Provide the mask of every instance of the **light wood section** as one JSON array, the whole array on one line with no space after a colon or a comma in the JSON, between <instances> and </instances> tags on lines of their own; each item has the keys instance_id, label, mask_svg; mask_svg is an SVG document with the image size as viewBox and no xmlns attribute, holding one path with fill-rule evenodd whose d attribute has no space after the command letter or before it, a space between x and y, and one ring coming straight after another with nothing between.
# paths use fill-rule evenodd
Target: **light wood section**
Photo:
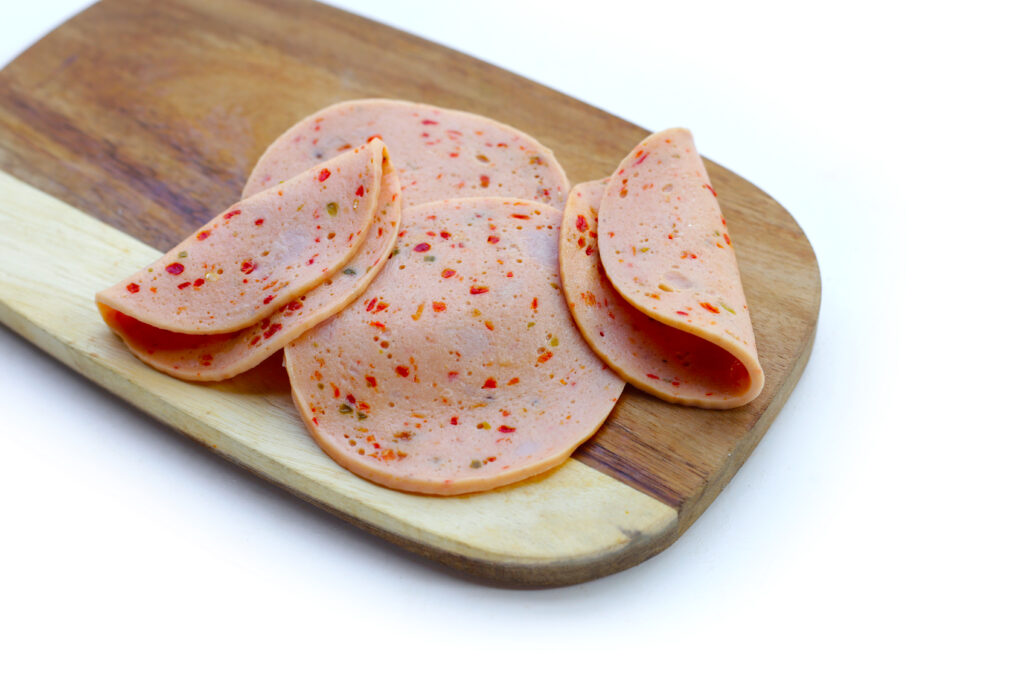
<instances>
[{"instance_id":1,"label":"light wood section","mask_svg":"<svg viewBox=\"0 0 1024 683\"><path fill-rule=\"evenodd\" d=\"M91 295L124 273L140 268L160 255L156 250L5 174L0 177L0 294L0 321L72 368L165 423L197 439L254 472L334 512L438 560L500 580L536 583L562 583L581 580L642 559L672 538L677 516L672 508L574 460L550 474L490 493L446 498L405 494L380 487L354 476L331 461L309 437L291 401L278 361L232 381L213 385L186 383L161 374L138 362L100 320Z\"/></svg>"}]
</instances>

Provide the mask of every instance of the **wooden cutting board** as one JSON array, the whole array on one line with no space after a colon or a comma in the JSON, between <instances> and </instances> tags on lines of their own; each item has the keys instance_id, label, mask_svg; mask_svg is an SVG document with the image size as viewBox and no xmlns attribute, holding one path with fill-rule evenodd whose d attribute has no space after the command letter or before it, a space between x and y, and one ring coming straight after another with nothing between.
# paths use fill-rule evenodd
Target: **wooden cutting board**
<instances>
[{"instance_id":1,"label":"wooden cutting board","mask_svg":"<svg viewBox=\"0 0 1024 683\"><path fill-rule=\"evenodd\" d=\"M735 242L766 378L763 395L744 408L721 412L676 407L629 388L605 426L556 471L494 492L449 498L404 494L376 487L335 466L307 435L291 402L278 356L236 380L211 386L180 382L154 372L134 359L100 321L92 302L93 293L147 263L235 200L261 151L296 120L338 100L379 96L426 102L491 116L529 132L554 151L574 183L604 176L649 132L559 93L456 52L350 14L305 0L103 0L59 27L0 72L0 321L71 367L153 416L209 445L215 452L325 509L405 548L494 581L531 585L559 585L587 580L632 566L667 547L699 516L748 457L794 387L811 351L820 299L820 282L815 256L803 233L783 208L750 183L711 162L706 162Z\"/></svg>"}]
</instances>

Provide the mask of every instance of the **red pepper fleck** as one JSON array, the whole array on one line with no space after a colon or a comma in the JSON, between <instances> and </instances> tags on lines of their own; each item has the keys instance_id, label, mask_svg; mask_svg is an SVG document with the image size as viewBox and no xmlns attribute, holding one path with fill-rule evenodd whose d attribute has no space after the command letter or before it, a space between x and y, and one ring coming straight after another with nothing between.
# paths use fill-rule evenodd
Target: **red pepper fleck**
<instances>
[{"instance_id":1,"label":"red pepper fleck","mask_svg":"<svg viewBox=\"0 0 1024 683\"><path fill-rule=\"evenodd\" d=\"M263 335L263 339L268 339L278 332L283 327L281 323L274 323Z\"/></svg>"},{"instance_id":2,"label":"red pepper fleck","mask_svg":"<svg viewBox=\"0 0 1024 683\"><path fill-rule=\"evenodd\" d=\"M191 286L191 282L185 281L187 282L183 282L178 285L178 289L181 290L187 288Z\"/></svg>"},{"instance_id":3,"label":"red pepper fleck","mask_svg":"<svg viewBox=\"0 0 1024 683\"><path fill-rule=\"evenodd\" d=\"M404 366L396 366L395 370L397 374L403 377L407 377L409 374L409 368Z\"/></svg>"},{"instance_id":4,"label":"red pepper fleck","mask_svg":"<svg viewBox=\"0 0 1024 683\"><path fill-rule=\"evenodd\" d=\"M646 160L650 153L643 153L641 157L641 151L638 150L637 155L639 157L633 164L633 166L639 165L641 163Z\"/></svg>"},{"instance_id":5,"label":"red pepper fleck","mask_svg":"<svg viewBox=\"0 0 1024 683\"><path fill-rule=\"evenodd\" d=\"M453 425L458 425L458 418L457 416L450 418L450 424Z\"/></svg>"},{"instance_id":6,"label":"red pepper fleck","mask_svg":"<svg viewBox=\"0 0 1024 683\"><path fill-rule=\"evenodd\" d=\"M657 375L651 373L647 373L647 377L657 380L660 379Z\"/></svg>"},{"instance_id":7,"label":"red pepper fleck","mask_svg":"<svg viewBox=\"0 0 1024 683\"><path fill-rule=\"evenodd\" d=\"M355 195L360 197L364 196L365 191L363 185L360 185L355 192Z\"/></svg>"},{"instance_id":8,"label":"red pepper fleck","mask_svg":"<svg viewBox=\"0 0 1024 683\"><path fill-rule=\"evenodd\" d=\"M375 388L377 385L377 381L374 376L367 375L365 378L368 387Z\"/></svg>"},{"instance_id":9,"label":"red pepper fleck","mask_svg":"<svg viewBox=\"0 0 1024 683\"><path fill-rule=\"evenodd\" d=\"M355 398L351 393L346 395L346 400L349 404L353 404L353 406L356 402Z\"/></svg>"},{"instance_id":10,"label":"red pepper fleck","mask_svg":"<svg viewBox=\"0 0 1024 683\"><path fill-rule=\"evenodd\" d=\"M676 311L676 314L686 316L690 315L687 312L683 311Z\"/></svg>"},{"instance_id":11,"label":"red pepper fleck","mask_svg":"<svg viewBox=\"0 0 1024 683\"><path fill-rule=\"evenodd\" d=\"M435 312L442 312L446 310L446 304L443 302L434 301L432 305Z\"/></svg>"},{"instance_id":12,"label":"red pepper fleck","mask_svg":"<svg viewBox=\"0 0 1024 683\"><path fill-rule=\"evenodd\" d=\"M202 286L205 282L204 278L198 278L193 282L193 286L198 288Z\"/></svg>"},{"instance_id":13,"label":"red pepper fleck","mask_svg":"<svg viewBox=\"0 0 1024 683\"><path fill-rule=\"evenodd\" d=\"M723 226L726 226L726 221L724 217L724 215L721 219L721 222Z\"/></svg>"},{"instance_id":14,"label":"red pepper fleck","mask_svg":"<svg viewBox=\"0 0 1024 683\"><path fill-rule=\"evenodd\" d=\"M531 303L531 307L534 311L538 309L538 298L534 297Z\"/></svg>"},{"instance_id":15,"label":"red pepper fleck","mask_svg":"<svg viewBox=\"0 0 1024 683\"><path fill-rule=\"evenodd\" d=\"M488 330L493 331L495 328L492 322L488 320L486 321L485 322L485 326Z\"/></svg>"},{"instance_id":16,"label":"red pepper fleck","mask_svg":"<svg viewBox=\"0 0 1024 683\"><path fill-rule=\"evenodd\" d=\"M459 375L458 371L449 371L448 376L449 380L453 380L454 379Z\"/></svg>"},{"instance_id":17,"label":"red pepper fleck","mask_svg":"<svg viewBox=\"0 0 1024 683\"><path fill-rule=\"evenodd\" d=\"M263 225L264 221L264 219L262 218L260 218L253 222L256 226L260 226Z\"/></svg>"},{"instance_id":18,"label":"red pepper fleck","mask_svg":"<svg viewBox=\"0 0 1024 683\"><path fill-rule=\"evenodd\" d=\"M368 143L375 139L382 139L382 138L379 134L375 134L370 136L366 139L366 143ZM349 148L348 144L341 150Z\"/></svg>"},{"instance_id":19,"label":"red pepper fleck","mask_svg":"<svg viewBox=\"0 0 1024 683\"><path fill-rule=\"evenodd\" d=\"M386 331L386 325L378 321L372 321L371 320L370 325L382 330Z\"/></svg>"},{"instance_id":20,"label":"red pepper fleck","mask_svg":"<svg viewBox=\"0 0 1024 683\"><path fill-rule=\"evenodd\" d=\"M491 244L495 244L499 242L500 240L499 236L493 234L488 236L487 241L487 242Z\"/></svg>"},{"instance_id":21,"label":"red pepper fleck","mask_svg":"<svg viewBox=\"0 0 1024 683\"><path fill-rule=\"evenodd\" d=\"M296 300L294 300L287 305L287 309L293 311L300 310L303 306L303 302Z\"/></svg>"},{"instance_id":22,"label":"red pepper fleck","mask_svg":"<svg viewBox=\"0 0 1024 683\"><path fill-rule=\"evenodd\" d=\"M207 230L199 232L196 236L197 241L203 241L209 237L211 233Z\"/></svg>"},{"instance_id":23,"label":"red pepper fleck","mask_svg":"<svg viewBox=\"0 0 1024 683\"><path fill-rule=\"evenodd\" d=\"M512 214L511 217L513 218L520 219L524 220L529 219L529 216L524 214Z\"/></svg>"},{"instance_id":24,"label":"red pepper fleck","mask_svg":"<svg viewBox=\"0 0 1024 683\"><path fill-rule=\"evenodd\" d=\"M506 433L511 433L516 431L516 428L509 426L505 425L501 425L498 429L499 432Z\"/></svg>"},{"instance_id":25,"label":"red pepper fleck","mask_svg":"<svg viewBox=\"0 0 1024 683\"><path fill-rule=\"evenodd\" d=\"M184 270L183 264L175 262L168 265L165 269L169 274L173 275L177 275L181 274Z\"/></svg>"},{"instance_id":26,"label":"red pepper fleck","mask_svg":"<svg viewBox=\"0 0 1024 683\"><path fill-rule=\"evenodd\" d=\"M470 291L471 295L476 295L488 292L489 288L485 286L471 286Z\"/></svg>"},{"instance_id":27,"label":"red pepper fleck","mask_svg":"<svg viewBox=\"0 0 1024 683\"><path fill-rule=\"evenodd\" d=\"M490 180L488 176L486 175L481 175L480 178L480 184L482 188L486 188L489 187Z\"/></svg>"},{"instance_id":28,"label":"red pepper fleck","mask_svg":"<svg viewBox=\"0 0 1024 683\"><path fill-rule=\"evenodd\" d=\"M418 244L413 247L413 250L417 252L424 252L429 251L431 247L428 243L423 242Z\"/></svg>"},{"instance_id":29,"label":"red pepper fleck","mask_svg":"<svg viewBox=\"0 0 1024 683\"><path fill-rule=\"evenodd\" d=\"M366 306L366 311L371 313L373 309L377 302L377 298L375 297L369 301Z\"/></svg>"},{"instance_id":30,"label":"red pepper fleck","mask_svg":"<svg viewBox=\"0 0 1024 683\"><path fill-rule=\"evenodd\" d=\"M240 268L242 272L246 274L250 274L256 269L257 265L251 261L246 260L242 263Z\"/></svg>"},{"instance_id":31,"label":"red pepper fleck","mask_svg":"<svg viewBox=\"0 0 1024 683\"><path fill-rule=\"evenodd\" d=\"M233 217L241 214L241 210L236 209L228 212L223 216L224 220L229 220Z\"/></svg>"},{"instance_id":32,"label":"red pepper fleck","mask_svg":"<svg viewBox=\"0 0 1024 683\"><path fill-rule=\"evenodd\" d=\"M713 313L717 314L720 312L718 308L714 306L707 302L700 302L700 306L705 309Z\"/></svg>"},{"instance_id":33,"label":"red pepper fleck","mask_svg":"<svg viewBox=\"0 0 1024 683\"><path fill-rule=\"evenodd\" d=\"M581 215L577 215L576 224L577 229L581 232L585 232L587 228L587 222L585 216Z\"/></svg>"},{"instance_id":34,"label":"red pepper fleck","mask_svg":"<svg viewBox=\"0 0 1024 683\"><path fill-rule=\"evenodd\" d=\"M378 313L388 308L389 304L385 302L379 302L376 307L373 313Z\"/></svg>"},{"instance_id":35,"label":"red pepper fleck","mask_svg":"<svg viewBox=\"0 0 1024 683\"><path fill-rule=\"evenodd\" d=\"M518 382L520 381L518 377L513 377L507 384L510 386L520 383Z\"/></svg>"},{"instance_id":36,"label":"red pepper fleck","mask_svg":"<svg viewBox=\"0 0 1024 683\"><path fill-rule=\"evenodd\" d=\"M447 268L442 271L442 277L445 278L450 278L456 274L456 271L452 269L447 269Z\"/></svg>"},{"instance_id":37,"label":"red pepper fleck","mask_svg":"<svg viewBox=\"0 0 1024 683\"><path fill-rule=\"evenodd\" d=\"M423 125L438 125L438 122L433 120L425 119L421 121L422 126Z\"/></svg>"},{"instance_id":38,"label":"red pepper fleck","mask_svg":"<svg viewBox=\"0 0 1024 683\"><path fill-rule=\"evenodd\" d=\"M537 357L537 363L543 363L548 361L554 354L550 351L546 351Z\"/></svg>"},{"instance_id":39,"label":"red pepper fleck","mask_svg":"<svg viewBox=\"0 0 1024 683\"><path fill-rule=\"evenodd\" d=\"M445 231L441 231L440 234L441 238L445 239L446 240L450 238L451 236L449 232Z\"/></svg>"},{"instance_id":40,"label":"red pepper fleck","mask_svg":"<svg viewBox=\"0 0 1024 683\"><path fill-rule=\"evenodd\" d=\"M713 188L713 187L708 184L703 184L703 187L710 191L713 195L713 196L717 197L717 193Z\"/></svg>"},{"instance_id":41,"label":"red pepper fleck","mask_svg":"<svg viewBox=\"0 0 1024 683\"><path fill-rule=\"evenodd\" d=\"M335 398L339 398L340 396L340 390L338 386L332 382L333 383L330 383L333 390L333 397Z\"/></svg>"},{"instance_id":42,"label":"red pepper fleck","mask_svg":"<svg viewBox=\"0 0 1024 683\"><path fill-rule=\"evenodd\" d=\"M313 419L312 417L312 421L315 425L319 425L318 419L315 416Z\"/></svg>"},{"instance_id":43,"label":"red pepper fleck","mask_svg":"<svg viewBox=\"0 0 1024 683\"><path fill-rule=\"evenodd\" d=\"M318 178L319 182L324 182L329 178L331 174L328 169L322 169L319 174Z\"/></svg>"},{"instance_id":44,"label":"red pepper fleck","mask_svg":"<svg viewBox=\"0 0 1024 683\"><path fill-rule=\"evenodd\" d=\"M727 233L723 233L723 237L725 241L725 242L731 246L731 240L728 234Z\"/></svg>"},{"instance_id":45,"label":"red pepper fleck","mask_svg":"<svg viewBox=\"0 0 1024 683\"><path fill-rule=\"evenodd\" d=\"M497 383L494 377L487 378L481 388L488 389L493 389L497 387Z\"/></svg>"},{"instance_id":46,"label":"red pepper fleck","mask_svg":"<svg viewBox=\"0 0 1024 683\"><path fill-rule=\"evenodd\" d=\"M135 283L129 283L126 287L127 291L134 294L140 291L140 286Z\"/></svg>"},{"instance_id":47,"label":"red pepper fleck","mask_svg":"<svg viewBox=\"0 0 1024 683\"><path fill-rule=\"evenodd\" d=\"M263 304L265 305L270 303L275 297L275 295L269 295L263 300Z\"/></svg>"},{"instance_id":48,"label":"red pepper fleck","mask_svg":"<svg viewBox=\"0 0 1024 683\"><path fill-rule=\"evenodd\" d=\"M593 249L594 250L592 245L588 245L585 250L585 255L589 256L593 253Z\"/></svg>"}]
</instances>

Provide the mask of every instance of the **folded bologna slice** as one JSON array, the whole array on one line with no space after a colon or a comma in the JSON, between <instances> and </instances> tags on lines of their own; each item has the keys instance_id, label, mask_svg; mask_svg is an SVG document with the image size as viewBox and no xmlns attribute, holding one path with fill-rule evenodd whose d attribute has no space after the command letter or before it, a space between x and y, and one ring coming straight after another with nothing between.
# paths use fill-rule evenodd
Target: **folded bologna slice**
<instances>
[{"instance_id":1,"label":"folded bologna slice","mask_svg":"<svg viewBox=\"0 0 1024 683\"><path fill-rule=\"evenodd\" d=\"M383 157L381 189L367 239L353 258L326 280L302 295L282 305L261 321L235 333L207 335L196 335L165 331L132 318L103 304L98 305L105 321L123 340L132 352L149 365L171 376L193 381L217 381L232 377L257 365L309 329L340 311L363 292L383 266L395 244L400 220L400 194L398 178L385 151Z\"/></svg>"},{"instance_id":2,"label":"folded bologna slice","mask_svg":"<svg viewBox=\"0 0 1024 683\"><path fill-rule=\"evenodd\" d=\"M397 100L369 99L340 102L313 114L295 125L273 142L255 166L242 196L268 188L338 153L362 144L369 138L380 136L387 143L401 177L403 202L406 207L434 200L453 197L488 196L529 198L558 207L563 207L568 187L566 175L550 150L528 135L502 123L470 113Z\"/></svg>"},{"instance_id":3,"label":"folded bologna slice","mask_svg":"<svg viewBox=\"0 0 1024 683\"><path fill-rule=\"evenodd\" d=\"M96 294L97 302L156 328L188 334L215 334L239 331L265 318L281 306L323 281L355 255L366 237L380 190L384 144L378 140L308 169L280 186L243 199L150 265L117 284Z\"/></svg>"},{"instance_id":4,"label":"folded bologna slice","mask_svg":"<svg viewBox=\"0 0 1024 683\"><path fill-rule=\"evenodd\" d=\"M359 301L286 347L286 362L296 403L311 433L333 459L358 475L395 489L443 495L480 491L522 479L558 465L601 426L619 397L625 384L595 356L575 328L561 295L557 258L560 211L539 203L491 198L477 198L427 203L405 211L397 251Z\"/></svg>"},{"instance_id":5,"label":"folded bologna slice","mask_svg":"<svg viewBox=\"0 0 1024 683\"><path fill-rule=\"evenodd\" d=\"M563 290L571 312L582 334L594 351L626 380L640 389L671 402L707 408L729 408L748 402L760 388L751 381L751 374L740 360L724 349L695 334L657 322L625 301L612 286L602 270L598 249L598 208L608 179L576 185L571 191L564 215L560 245L560 265Z\"/></svg>"},{"instance_id":6,"label":"folded bologna slice","mask_svg":"<svg viewBox=\"0 0 1024 683\"><path fill-rule=\"evenodd\" d=\"M676 128L655 134L642 141L621 163L608 182L600 201L597 240L601 264L612 286L633 308L661 323L704 339L728 353L743 367L729 366L716 389L708 387L707 402L695 403L707 407L733 407L753 400L763 388L764 376L757 355L753 331L734 251L715 193L689 131ZM673 381L661 382L662 372L652 371L665 393L653 391L660 396L670 395ZM651 349L652 356L663 356L664 350Z\"/></svg>"}]
</instances>

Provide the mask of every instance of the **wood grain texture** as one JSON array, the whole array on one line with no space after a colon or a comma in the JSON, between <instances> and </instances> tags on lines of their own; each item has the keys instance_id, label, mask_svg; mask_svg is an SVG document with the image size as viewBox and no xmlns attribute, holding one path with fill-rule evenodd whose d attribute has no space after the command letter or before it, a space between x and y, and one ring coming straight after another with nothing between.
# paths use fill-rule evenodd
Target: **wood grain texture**
<instances>
[{"instance_id":1,"label":"wood grain texture","mask_svg":"<svg viewBox=\"0 0 1024 683\"><path fill-rule=\"evenodd\" d=\"M301 117L338 100L379 96L423 101L491 116L527 131L554 150L573 182L606 176L647 131L556 92L479 61L356 16L304 0L147 1L105 0L61 26L0 72L0 169L157 249L167 249L237 198L252 166L266 145ZM706 162L735 242L766 381L763 395L746 407L725 412L680 408L629 389L603 429L577 452L575 460L624 483L675 510L674 529L642 553L618 555L619 568L644 558L679 535L707 506L754 449L794 386L811 351L820 298L820 281L813 251L798 226L783 208L747 181L711 162ZM551 579L513 572L506 579L539 583L569 580ZM472 569L489 576L487 560ZM110 274L112 282L133 269ZM596 563L593 575L607 572Z\"/></svg>"}]
</instances>

